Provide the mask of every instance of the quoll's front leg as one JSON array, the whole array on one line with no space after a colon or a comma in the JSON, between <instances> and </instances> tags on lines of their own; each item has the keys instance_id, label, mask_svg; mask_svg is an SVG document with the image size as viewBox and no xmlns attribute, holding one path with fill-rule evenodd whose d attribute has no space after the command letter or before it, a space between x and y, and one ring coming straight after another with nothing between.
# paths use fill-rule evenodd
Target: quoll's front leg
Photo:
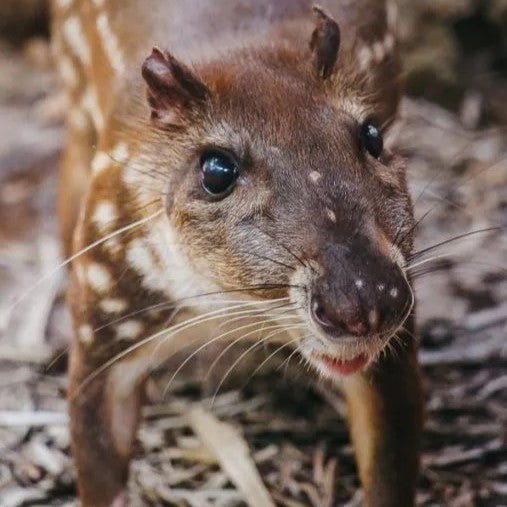
<instances>
[{"instance_id":1,"label":"quoll's front leg","mask_svg":"<svg viewBox=\"0 0 507 507\"><path fill-rule=\"evenodd\" d=\"M423 398L419 368L416 357L416 346L412 338L402 336L403 345L397 344L395 353L389 353L367 372L352 377L344 382L343 389L347 400L349 424L365 498L365 505L369 507L409 507L414 505L420 445L422 429L422 402Z\"/></svg>"},{"instance_id":2,"label":"quoll's front leg","mask_svg":"<svg viewBox=\"0 0 507 507\"><path fill-rule=\"evenodd\" d=\"M144 228L143 216L157 216L150 207L137 202L122 184L118 157L108 157L105 152L99 151L95 158L104 163L93 176L91 186L75 235L75 259L73 263L69 299L75 332L69 364L69 405L72 449L76 465L80 498L84 507L118 506L127 504L125 490L128 477L128 467L139 421L146 376L160 354L154 355L155 341L143 340L157 334L167 322L168 315L160 308L168 299L155 289L146 286L139 264L148 265L151 258L155 272L156 259L146 238L149 229ZM160 310L150 311L154 305ZM134 210L145 215L139 217Z\"/></svg>"},{"instance_id":3,"label":"quoll's front leg","mask_svg":"<svg viewBox=\"0 0 507 507\"><path fill-rule=\"evenodd\" d=\"M127 384L120 379L122 372L127 375L128 361L121 362L105 374L97 377L88 383L86 381L100 365L90 357L80 344L76 342L72 348L70 365L69 406L71 422L72 447L78 475L78 487L83 507L120 506L127 505L126 486L128 478L128 468L139 420L144 381L144 375L131 379Z\"/></svg>"},{"instance_id":4,"label":"quoll's front leg","mask_svg":"<svg viewBox=\"0 0 507 507\"><path fill-rule=\"evenodd\" d=\"M122 291L129 279L128 273L114 283L115 275L110 276L111 286L103 292L97 292L93 282L99 265L105 270L107 265L104 261L100 264L88 258L80 266L84 271L84 283L74 278L70 297L72 305L75 330L75 337L71 350L69 369L69 389L68 393L72 449L77 471L79 496L84 507L120 506L125 505L129 463L139 422L146 376L154 362L153 348L137 347L145 336L156 334L161 327L155 321L150 328L150 318L144 318L143 324L127 317L134 309L141 309L154 303L145 293L146 302L141 306L132 299L133 295ZM139 285L132 283L132 288Z\"/></svg>"}]
</instances>

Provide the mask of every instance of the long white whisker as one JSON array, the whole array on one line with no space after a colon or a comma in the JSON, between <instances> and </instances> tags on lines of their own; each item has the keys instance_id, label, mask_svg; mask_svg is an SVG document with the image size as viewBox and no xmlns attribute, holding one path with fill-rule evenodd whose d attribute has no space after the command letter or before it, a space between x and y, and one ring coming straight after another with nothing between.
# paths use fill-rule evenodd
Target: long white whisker
<instances>
[{"instance_id":1,"label":"long white whisker","mask_svg":"<svg viewBox=\"0 0 507 507\"><path fill-rule=\"evenodd\" d=\"M241 307L246 305L240 305L230 308L223 308L206 313L206 314L197 316L175 325L173 327L164 329L153 334L134 344L118 354L106 362L85 378L81 384L78 387L74 396L80 392L85 386L111 366L118 361L141 347L166 334L165 339L172 337L177 333L182 331L194 325L221 317L220 313L222 313L232 309Z\"/></svg>"},{"instance_id":2,"label":"long white whisker","mask_svg":"<svg viewBox=\"0 0 507 507\"><path fill-rule=\"evenodd\" d=\"M268 308L265 310L261 309L255 310L251 313L254 313L256 311L261 315L263 316L267 310L274 313L275 310L289 307L294 305L294 303L287 303L285 304L279 305L272 308ZM239 316L241 317L235 317L224 321L219 324L215 331L217 331L226 326L238 320L241 320L245 318L244 316ZM285 298L280 298L284 300L289 300L289 296Z\"/></svg>"},{"instance_id":3,"label":"long white whisker","mask_svg":"<svg viewBox=\"0 0 507 507\"><path fill-rule=\"evenodd\" d=\"M258 302L251 302L253 303L242 304L230 307L231 308L223 308L216 310L214 310L202 315L194 317L180 324L192 324L190 325L185 325L182 329L178 329L178 333L179 332L186 329L192 325L195 325L195 320L199 324L206 321L211 320L215 318L221 318L224 316L220 313L227 312L239 308L247 307L254 303L260 303ZM237 312L226 313L225 316L240 315L249 315L258 312L258 309L253 309L249 308L251 309L235 311ZM160 346L165 342L167 338L171 337L173 328L170 328L165 331L172 332L166 337L164 337L160 344L155 348L154 353L158 350L158 346ZM214 316L210 319L206 318L205 320L201 320L202 318L210 316L210 314ZM174 327L180 326L179 324ZM271 301L277 301L276 299Z\"/></svg>"},{"instance_id":4,"label":"long white whisker","mask_svg":"<svg viewBox=\"0 0 507 507\"><path fill-rule=\"evenodd\" d=\"M294 350L282 363L279 367L278 369L281 369L285 364L284 375L284 379L287 375L288 367L291 359L299 352L301 352L299 346L296 346Z\"/></svg>"},{"instance_id":5,"label":"long white whisker","mask_svg":"<svg viewBox=\"0 0 507 507\"><path fill-rule=\"evenodd\" d=\"M263 327L243 335L238 338L230 343L215 359L209 368L204 378L207 379L211 372L219 361L233 346L246 337L258 331L260 332L274 328L272 325L267 327ZM267 315L267 318L259 323L265 325L269 321L276 322L283 319L293 319L297 318L297 315L291 315L283 317L280 317L275 314ZM223 337L228 334L237 332L253 325L249 325L245 326L242 326L219 336Z\"/></svg>"},{"instance_id":6,"label":"long white whisker","mask_svg":"<svg viewBox=\"0 0 507 507\"><path fill-rule=\"evenodd\" d=\"M255 322L247 326L242 326L242 327L228 332L218 336L209 341L208 341L198 348L183 361L173 374L169 380L163 392L164 396L166 394L170 386L176 377L186 364L201 351L208 346L213 343L217 341L227 334L229 334L245 327L251 327L254 325L260 326L263 322ZM258 332L258 328L240 337L242 338ZM278 328L284 324L275 326Z\"/></svg>"},{"instance_id":7,"label":"long white whisker","mask_svg":"<svg viewBox=\"0 0 507 507\"><path fill-rule=\"evenodd\" d=\"M181 304L182 302L206 296L209 294L204 295L200 294L193 297L189 296L173 302L158 303L136 311L129 313L111 321L95 329L95 331L99 331L107 327L145 312L162 308L163 309L171 309L182 308ZM219 303L221 305L228 305L232 304L243 303L246 305L255 305L270 304L273 302L283 301L289 299L288 297L275 299L259 301L245 300L231 300L220 298L210 300L206 299L204 303L209 304Z\"/></svg>"},{"instance_id":8,"label":"long white whisker","mask_svg":"<svg viewBox=\"0 0 507 507\"><path fill-rule=\"evenodd\" d=\"M178 369L173 375L169 381L164 391L164 393L166 392L174 378L189 361L202 350L213 343L224 337L221 335L207 341L203 344L196 350L191 353L191 355L184 360L183 364L180 365ZM177 353L181 351L181 349L195 344L201 342L203 338L199 337L192 340L188 343L185 343L183 347L181 347L170 354L168 356L164 356L163 362L165 362ZM266 321L256 322L256 324L260 324L268 321L268 319L264 320ZM237 328L233 330L233 332L237 332ZM154 352L151 356L155 355L155 350ZM255 329L254 332L258 332Z\"/></svg>"},{"instance_id":9,"label":"long white whisker","mask_svg":"<svg viewBox=\"0 0 507 507\"><path fill-rule=\"evenodd\" d=\"M289 341L277 348L276 349L276 350L266 357L254 371L250 376L248 380L247 379L247 383L260 371L265 364L279 352L285 348L286 347L293 344L301 339L302 338L298 337L291 340ZM290 354L289 358L291 358L298 350L297 348ZM281 366L286 362L284 360L284 362Z\"/></svg>"},{"instance_id":10,"label":"long white whisker","mask_svg":"<svg viewBox=\"0 0 507 507\"><path fill-rule=\"evenodd\" d=\"M425 259L424 259L413 264L406 266L406 270L411 270L417 267L428 263L436 260L448 258L452 256L452 254L441 254Z\"/></svg>"},{"instance_id":11,"label":"long white whisker","mask_svg":"<svg viewBox=\"0 0 507 507\"><path fill-rule=\"evenodd\" d=\"M78 252L74 254L40 278L30 287L19 295L10 306L9 309L11 311L25 298L37 288L53 276L60 270L82 255L110 239L118 235L128 231L136 227L140 226L162 214L165 210L161 209L155 213L121 228L92 243Z\"/></svg>"},{"instance_id":12,"label":"long white whisker","mask_svg":"<svg viewBox=\"0 0 507 507\"><path fill-rule=\"evenodd\" d=\"M304 324L300 324L292 326L283 326L283 328L275 331L269 334L258 342L255 343L240 355L236 360L226 372L219 383L217 387L211 400L210 406L212 406L217 395L220 389L224 383L227 378L234 369L247 355L257 347L262 344L269 340L272 336L294 329L305 327Z\"/></svg>"}]
</instances>

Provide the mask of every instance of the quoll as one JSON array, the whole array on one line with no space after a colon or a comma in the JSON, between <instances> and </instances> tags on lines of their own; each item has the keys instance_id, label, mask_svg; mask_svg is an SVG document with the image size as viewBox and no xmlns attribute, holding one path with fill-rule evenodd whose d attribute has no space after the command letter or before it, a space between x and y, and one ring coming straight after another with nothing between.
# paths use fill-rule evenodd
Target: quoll
<instances>
[{"instance_id":1,"label":"quoll","mask_svg":"<svg viewBox=\"0 0 507 507\"><path fill-rule=\"evenodd\" d=\"M344 391L366 506L413 506L422 421L422 396L413 325L414 297L405 265L412 248L414 222L402 158L382 142L395 116L401 92L394 5L380 0L324 0L316 7L308 0L54 0L52 20L57 64L69 98L68 139L62 161L58 204L64 248L73 258L69 294L75 337L71 348L69 396L72 442L82 506L126 506L129 461L139 421L145 382L153 365L191 344L197 349L214 340L252 339L255 346L271 341L304 358L311 368L303 372Z\"/></svg>"}]
</instances>

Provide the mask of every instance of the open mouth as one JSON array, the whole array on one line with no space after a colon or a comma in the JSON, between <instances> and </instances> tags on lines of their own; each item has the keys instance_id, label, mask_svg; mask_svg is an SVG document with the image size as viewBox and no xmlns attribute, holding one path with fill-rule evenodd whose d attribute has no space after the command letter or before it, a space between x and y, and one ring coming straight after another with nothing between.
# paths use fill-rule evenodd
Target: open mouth
<instances>
[{"instance_id":1,"label":"open mouth","mask_svg":"<svg viewBox=\"0 0 507 507\"><path fill-rule=\"evenodd\" d=\"M365 367L369 361L368 354L362 353L350 359L345 359L325 354L312 354L313 358L318 364L328 375L333 376L339 375L344 376L353 374L359 371Z\"/></svg>"}]
</instances>

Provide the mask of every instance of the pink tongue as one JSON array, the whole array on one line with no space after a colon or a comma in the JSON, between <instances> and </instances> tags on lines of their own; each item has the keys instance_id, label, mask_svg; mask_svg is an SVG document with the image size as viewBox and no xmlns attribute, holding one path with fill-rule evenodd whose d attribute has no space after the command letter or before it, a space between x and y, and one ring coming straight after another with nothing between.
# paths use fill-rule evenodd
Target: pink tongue
<instances>
[{"instance_id":1,"label":"pink tongue","mask_svg":"<svg viewBox=\"0 0 507 507\"><path fill-rule=\"evenodd\" d=\"M360 369L366 364L368 359L365 353L360 355L350 360L344 360L335 358L331 356L325 355L321 355L321 360L326 364L328 368L334 370L343 375L346 375L354 373Z\"/></svg>"}]
</instances>

